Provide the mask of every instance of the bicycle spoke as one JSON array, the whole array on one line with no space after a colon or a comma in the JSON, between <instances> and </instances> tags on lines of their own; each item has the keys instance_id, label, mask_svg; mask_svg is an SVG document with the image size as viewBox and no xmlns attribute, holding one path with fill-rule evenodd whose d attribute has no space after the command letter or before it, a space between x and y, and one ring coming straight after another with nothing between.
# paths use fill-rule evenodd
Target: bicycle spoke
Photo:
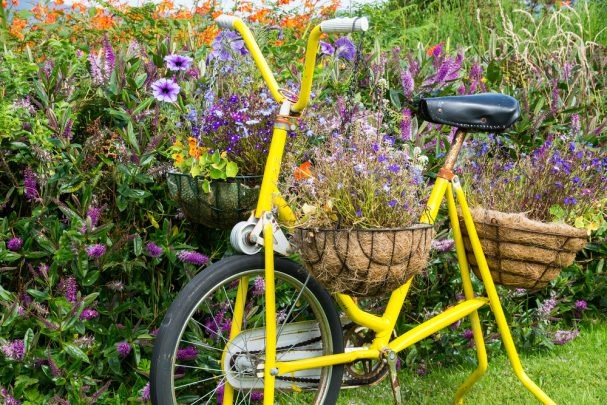
<instances>
[{"instance_id":1,"label":"bicycle spoke","mask_svg":"<svg viewBox=\"0 0 607 405\"><path fill-rule=\"evenodd\" d=\"M179 386L175 387L175 389L181 389L190 386L199 384L199 383L208 381L218 378L215 376L212 377L200 380L186 384Z\"/></svg>"},{"instance_id":2,"label":"bicycle spoke","mask_svg":"<svg viewBox=\"0 0 607 405\"><path fill-rule=\"evenodd\" d=\"M305 281L297 296L296 300L292 303L291 307L282 324L279 332L276 336L280 336L285 325L295 306L295 305L299 300L305 288L307 288L307 285L310 278L310 274L308 273Z\"/></svg>"}]
</instances>

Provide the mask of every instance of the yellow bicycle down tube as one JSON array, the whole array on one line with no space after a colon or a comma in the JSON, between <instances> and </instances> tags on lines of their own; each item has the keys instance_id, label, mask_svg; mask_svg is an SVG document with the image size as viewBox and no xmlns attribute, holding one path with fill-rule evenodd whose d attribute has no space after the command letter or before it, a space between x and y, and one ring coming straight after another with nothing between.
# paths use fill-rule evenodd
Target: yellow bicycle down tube
<instances>
[{"instance_id":1,"label":"yellow bicycle down tube","mask_svg":"<svg viewBox=\"0 0 607 405\"><path fill-rule=\"evenodd\" d=\"M286 98L279 92L279 86L273 74L253 36L249 29L243 21L239 19L235 19L233 26L242 36L248 49L251 53L258 67L274 98L279 104Z\"/></svg>"},{"instance_id":2,"label":"yellow bicycle down tube","mask_svg":"<svg viewBox=\"0 0 607 405\"><path fill-rule=\"evenodd\" d=\"M224 363L227 350L235 337L240 333L242 324L244 317L245 302L248 288L248 276L244 276L239 281L236 300L233 308L234 312L230 332L229 341L226 345L221 361L221 368L225 370ZM228 381L224 385L224 393L222 405L230 405L233 403L234 389Z\"/></svg>"}]
</instances>

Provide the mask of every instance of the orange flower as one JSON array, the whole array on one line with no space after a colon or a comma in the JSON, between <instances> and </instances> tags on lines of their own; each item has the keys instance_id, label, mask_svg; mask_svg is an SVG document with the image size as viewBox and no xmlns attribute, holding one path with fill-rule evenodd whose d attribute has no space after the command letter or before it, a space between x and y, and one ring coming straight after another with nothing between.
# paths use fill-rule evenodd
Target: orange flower
<instances>
[{"instance_id":1,"label":"orange flower","mask_svg":"<svg viewBox=\"0 0 607 405\"><path fill-rule=\"evenodd\" d=\"M82 13L84 13L86 10L86 6L83 4L78 2L76 2L71 5L72 10L77 10Z\"/></svg>"},{"instance_id":2,"label":"orange flower","mask_svg":"<svg viewBox=\"0 0 607 405\"><path fill-rule=\"evenodd\" d=\"M175 154L171 156L174 158L175 162L176 165L180 165L184 161L182 156L180 155L182 154Z\"/></svg>"},{"instance_id":3,"label":"orange flower","mask_svg":"<svg viewBox=\"0 0 607 405\"><path fill-rule=\"evenodd\" d=\"M172 145L175 147L183 147L183 145L181 141L177 141Z\"/></svg>"},{"instance_id":4,"label":"orange flower","mask_svg":"<svg viewBox=\"0 0 607 405\"><path fill-rule=\"evenodd\" d=\"M193 157L197 157L197 149L195 145L194 146L190 146L189 151L189 155Z\"/></svg>"},{"instance_id":5,"label":"orange flower","mask_svg":"<svg viewBox=\"0 0 607 405\"><path fill-rule=\"evenodd\" d=\"M55 0L54 2L55 6L59 6L64 4L64 0Z\"/></svg>"},{"instance_id":6,"label":"orange flower","mask_svg":"<svg viewBox=\"0 0 607 405\"><path fill-rule=\"evenodd\" d=\"M9 33L13 36L19 39L24 39L24 34L23 36L22 31L27 25L27 20L18 18L19 17L14 17L10 28L9 29Z\"/></svg>"},{"instance_id":7,"label":"orange flower","mask_svg":"<svg viewBox=\"0 0 607 405\"><path fill-rule=\"evenodd\" d=\"M8 1L6 0L2 0L2 8L5 9L8 7Z\"/></svg>"},{"instance_id":8,"label":"orange flower","mask_svg":"<svg viewBox=\"0 0 607 405\"><path fill-rule=\"evenodd\" d=\"M294 175L297 181L300 181L312 177L312 171L311 173L312 164L310 161L306 161L296 168L294 172Z\"/></svg>"},{"instance_id":9,"label":"orange flower","mask_svg":"<svg viewBox=\"0 0 607 405\"><path fill-rule=\"evenodd\" d=\"M427 52L427 56L432 56L436 48L442 45L442 43L438 43L433 46L432 47L428 48Z\"/></svg>"},{"instance_id":10,"label":"orange flower","mask_svg":"<svg viewBox=\"0 0 607 405\"><path fill-rule=\"evenodd\" d=\"M261 9L253 13L249 18L249 20L253 22L267 22L267 20L266 15L271 11L268 9Z\"/></svg>"},{"instance_id":11,"label":"orange flower","mask_svg":"<svg viewBox=\"0 0 607 405\"><path fill-rule=\"evenodd\" d=\"M206 28L203 32L199 34L199 36L202 42L208 45L210 45L219 32L219 29L216 24L212 24Z\"/></svg>"},{"instance_id":12,"label":"orange flower","mask_svg":"<svg viewBox=\"0 0 607 405\"><path fill-rule=\"evenodd\" d=\"M188 143L191 148L192 146L197 144L197 142L196 138L192 137L188 137Z\"/></svg>"},{"instance_id":13,"label":"orange flower","mask_svg":"<svg viewBox=\"0 0 607 405\"><path fill-rule=\"evenodd\" d=\"M292 0L278 0L277 5L286 5L290 4Z\"/></svg>"},{"instance_id":14,"label":"orange flower","mask_svg":"<svg viewBox=\"0 0 607 405\"><path fill-rule=\"evenodd\" d=\"M285 41L283 40L276 40L274 44L277 48L278 47L283 45Z\"/></svg>"},{"instance_id":15,"label":"orange flower","mask_svg":"<svg viewBox=\"0 0 607 405\"><path fill-rule=\"evenodd\" d=\"M253 8L253 6L251 2L242 2L241 5L238 6L238 11L245 13L249 13L252 12Z\"/></svg>"}]
</instances>

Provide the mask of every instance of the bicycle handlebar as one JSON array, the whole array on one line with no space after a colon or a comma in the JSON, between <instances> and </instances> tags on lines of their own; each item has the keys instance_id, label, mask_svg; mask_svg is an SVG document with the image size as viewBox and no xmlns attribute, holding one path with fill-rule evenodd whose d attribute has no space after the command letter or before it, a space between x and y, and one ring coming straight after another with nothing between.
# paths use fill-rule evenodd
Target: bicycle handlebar
<instances>
[{"instance_id":1,"label":"bicycle handlebar","mask_svg":"<svg viewBox=\"0 0 607 405\"><path fill-rule=\"evenodd\" d=\"M323 33L345 33L361 31L367 31L369 27L369 23L367 17L358 17L354 18L338 18L325 21L313 29L310 34L307 45L302 81L300 90L298 100L295 104L291 106L291 111L297 113L303 111L309 102L314 70L320 38ZM259 69L273 96L278 103L282 103L285 97L281 92L277 82L274 76L252 34L246 25L240 18L226 15L220 15L214 20L220 27L226 29L235 29L241 34Z\"/></svg>"},{"instance_id":2,"label":"bicycle handlebar","mask_svg":"<svg viewBox=\"0 0 607 405\"><path fill-rule=\"evenodd\" d=\"M367 31L369 27L369 23L367 17L356 17L352 18L337 18L325 21L320 24L320 28L323 33L347 33L354 32Z\"/></svg>"}]
</instances>

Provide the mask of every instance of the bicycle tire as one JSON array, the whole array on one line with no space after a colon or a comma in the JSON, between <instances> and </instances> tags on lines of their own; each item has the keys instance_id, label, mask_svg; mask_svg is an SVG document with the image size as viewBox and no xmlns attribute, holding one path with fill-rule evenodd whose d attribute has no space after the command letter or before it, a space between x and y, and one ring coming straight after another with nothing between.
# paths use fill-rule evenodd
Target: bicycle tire
<instances>
[{"instance_id":1,"label":"bicycle tire","mask_svg":"<svg viewBox=\"0 0 607 405\"><path fill-rule=\"evenodd\" d=\"M238 287L234 288L235 280L239 280L244 276L249 276L249 286L263 276L264 262L263 254L249 256L234 256L218 261L193 278L178 295L165 315L155 341L152 358L150 378L152 404L157 405L172 405L185 402L176 398L188 398L180 393L176 394L175 389L184 385L176 385L179 376L178 351L184 348L183 342L192 343L184 338L184 334L203 325L204 317L199 321L191 318L199 315L200 307L210 315L214 313L208 301L224 292L229 304L230 295L225 288L231 286L235 292ZM295 287L291 296L291 310L283 322L283 328L287 329L278 339L278 348L281 349L281 336L288 335L292 325L310 325L317 321L323 354L342 353L344 349L342 329L337 309L330 295L305 271L301 265L282 257L275 257L275 276L277 289L285 285ZM343 373L343 365L322 368L317 389L307 387L313 392L302 395L295 389L297 385L304 385L306 378L286 377L276 377L290 380L294 390L284 390L277 386L275 403L309 403L308 396L313 395L312 404L334 404L339 394ZM209 372L210 368L201 369L200 373L222 372L224 383L229 374L225 372L223 360L224 352L237 349L227 349L227 339L225 345L218 338L214 337L220 347L224 347L222 353L204 348L206 357L211 353L217 357L223 357L217 363L213 372ZM257 327L257 321L265 316L260 315L252 329L247 330L246 319L243 323L241 334L231 341L231 347L236 346L237 339L250 333L250 340L243 340L244 346L257 344L254 337L263 327ZM207 318L206 325L200 330L209 335L204 344L211 346L212 329L216 329L219 333L215 332L217 336L222 336L223 326L213 325ZM239 364L241 357L253 364L252 358L260 351L244 349L231 357L237 359L230 362ZM221 389L220 382L215 389L216 393L203 392L210 397L197 403L218 403L217 390ZM252 376L243 371L229 369L230 376L246 375L243 379L253 380ZM253 397L257 391L252 388L245 395L241 384L241 390L235 390L235 394ZM303 312L305 318L311 316L317 317L316 321L309 320L294 322ZM247 299L259 300L264 294L255 296L250 286ZM280 401L289 391L293 397L298 395L298 400ZM281 350L277 355L288 355L294 347ZM295 298L292 294L301 290L303 284L307 288ZM293 313L294 306L298 306L298 314ZM183 371L184 375L191 371L189 367ZM307 300L303 304L295 305L303 299ZM307 304L311 310L304 313ZM278 324L277 333L283 331ZM280 307L277 300L277 313ZM214 321L219 316L215 313Z\"/></svg>"}]
</instances>

